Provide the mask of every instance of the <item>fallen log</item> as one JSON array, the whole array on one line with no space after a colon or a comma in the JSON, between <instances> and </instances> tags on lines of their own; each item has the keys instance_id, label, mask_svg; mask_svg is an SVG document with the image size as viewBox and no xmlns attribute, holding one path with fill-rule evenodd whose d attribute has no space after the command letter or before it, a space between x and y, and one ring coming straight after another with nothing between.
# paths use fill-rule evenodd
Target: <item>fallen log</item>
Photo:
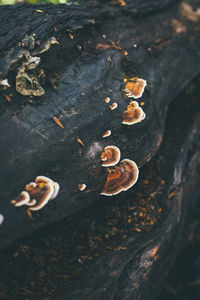
<instances>
[{"instance_id":1,"label":"fallen log","mask_svg":"<svg viewBox=\"0 0 200 300\"><path fill-rule=\"evenodd\" d=\"M141 169L140 181L135 188L117 196L94 203L77 214L38 230L2 252L0 262L0 290L2 297L10 299L42 299L46 298L55 299L155 299L176 257L184 245L190 233L190 220L195 224L194 213L199 196L200 139L199 135L200 131L199 78L197 78L174 101L169 109L165 135L159 151L152 160Z\"/></svg>"},{"instance_id":2,"label":"fallen log","mask_svg":"<svg viewBox=\"0 0 200 300\"><path fill-rule=\"evenodd\" d=\"M200 62L199 47L199 18L195 10L197 2L180 3L169 1L145 1L141 4L139 0L134 7L129 0L123 8L117 3L89 2L78 5L41 6L23 5L1 7L0 34L1 39L0 54L1 81L7 79L12 88L1 91L1 112L0 127L2 132L0 150L1 177L0 184L1 194L0 213L5 217L0 229L1 248L22 236L42 226L78 212L91 203L102 201L99 195L106 181L107 173L101 166L100 156L105 146L114 145L121 149L122 157L134 160L140 168L155 154L161 143L164 129L167 109L172 100L199 71ZM34 213L32 220L28 218L26 209L15 207L9 202L20 193L26 184L34 180L37 175L45 175L59 183L61 188L58 197L40 211ZM127 104L123 92L124 80L133 76L138 76L147 80L148 86L141 100L146 117L144 121L129 127L122 125L122 116ZM107 96L118 105L117 109L111 111L104 101ZM109 138L103 140L102 135L108 128L113 132ZM87 189L81 193L78 189L78 183L86 183ZM60 128L52 119L60 121L64 128ZM187 11L188 6L193 14L192 20ZM83 141L84 148L77 140Z\"/></svg>"}]
</instances>

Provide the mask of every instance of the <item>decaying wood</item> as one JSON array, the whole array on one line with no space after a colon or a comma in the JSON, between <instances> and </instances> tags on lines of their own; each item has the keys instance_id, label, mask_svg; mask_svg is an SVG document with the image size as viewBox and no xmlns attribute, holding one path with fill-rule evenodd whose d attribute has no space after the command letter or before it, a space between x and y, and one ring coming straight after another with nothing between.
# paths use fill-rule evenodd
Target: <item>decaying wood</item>
<instances>
[{"instance_id":1,"label":"decaying wood","mask_svg":"<svg viewBox=\"0 0 200 300\"><path fill-rule=\"evenodd\" d=\"M107 144L119 146L123 158L133 159L140 167L148 161L158 149L162 140L167 110L169 104L185 85L199 72L200 62L199 18L189 19L183 9L184 2L158 1L128 2L122 7L119 1L106 3L95 1L82 2L78 5L44 6L20 5L0 8L1 17L0 22L0 70L2 79L7 78L11 88L2 91L0 115L1 141L0 149L1 179L0 183L1 195L0 213L4 215L4 222L0 229L1 248L13 241L43 225L76 213L93 201L100 201L104 198L99 196L106 179L106 171L101 167L100 154ZM37 175L48 176L60 184L61 189L58 197L52 201L42 210L35 214L32 221L27 216L26 209L14 207L9 201L23 190L25 184L34 180ZM123 112L128 104L123 94L123 80L130 76L138 76L147 80L148 86L142 99L146 116L144 121L129 128L121 124ZM110 104L116 102L119 106L112 112L104 101L107 96L111 98ZM88 187L82 194L76 186L83 181ZM113 135L103 140L102 135L106 130L111 130ZM53 120L53 116L58 118L64 128L60 128ZM188 5L194 10L197 6L195 1L189 1ZM11 100L8 104L3 95L8 95ZM84 148L77 141L77 137L83 141Z\"/></svg>"},{"instance_id":2,"label":"decaying wood","mask_svg":"<svg viewBox=\"0 0 200 300\"><path fill-rule=\"evenodd\" d=\"M167 124L162 145L159 151L152 160L141 169L140 181L136 184L135 188L108 200L104 197L100 202L96 202L72 217L67 218L57 223L51 224L18 242L1 253L0 266L1 271L0 278L1 296L10 299L16 298L43 299L47 297L54 299L155 299L170 268L186 241L191 238L191 224L198 223L194 213L199 196L200 139L199 134L200 125L199 82L200 78L196 78L174 101L170 107L168 113Z\"/></svg>"}]
</instances>

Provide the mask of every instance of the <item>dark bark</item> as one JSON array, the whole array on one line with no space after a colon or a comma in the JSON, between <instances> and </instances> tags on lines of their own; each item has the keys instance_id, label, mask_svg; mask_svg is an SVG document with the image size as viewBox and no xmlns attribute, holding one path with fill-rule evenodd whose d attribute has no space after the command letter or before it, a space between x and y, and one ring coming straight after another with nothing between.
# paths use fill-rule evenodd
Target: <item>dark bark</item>
<instances>
[{"instance_id":1,"label":"dark bark","mask_svg":"<svg viewBox=\"0 0 200 300\"><path fill-rule=\"evenodd\" d=\"M3 93L12 93L12 103L6 103L2 92L0 119L1 137L0 156L1 172L1 212L5 218L0 234L1 247L4 247L14 240L41 226L77 212L92 202L101 200L99 194L106 179L106 172L101 166L99 157L105 145L112 144L118 146L122 152L122 158L132 158L140 167L146 163L158 149L162 139L168 105L180 91L199 71L200 66L199 45L199 22L189 20L180 13L180 3L169 1L146 1L133 3L128 1L124 8L118 4L114 5L88 1L78 5L42 6L21 5L12 7L1 7L0 35L1 39L0 69L2 78L7 78L12 85L11 90ZM33 180L38 175L46 175L60 183L61 189L58 197L39 212L34 214L34 219L30 221L24 208L15 208L9 201L23 189L25 184ZM148 89L142 99L146 116L145 121L130 128L121 125L123 111L127 104L122 92L124 76L140 76L148 81ZM27 63L29 56L41 58L41 63L34 69L26 72L38 80L45 91L45 95L37 98L25 97L15 91L15 79L23 64ZM103 101L109 95L113 102L118 102L118 109L111 112ZM87 184L87 191L81 194L76 187L81 181ZM65 128L61 129L52 120L53 115L59 117ZM104 141L101 135L108 129L112 129L112 136ZM179 34L173 22L174 19L180 21L183 28ZM54 44L48 49L51 37L55 37L59 44ZM107 44L111 49L99 50L98 44ZM85 142L83 149L77 141L78 136ZM59 90L51 90L57 80ZM121 50L117 49L111 41L120 45ZM188 2L195 8L195 1ZM75 38L70 40L69 32ZM45 75L40 77L42 68ZM127 57L122 53L127 50ZM132 44L138 45L135 49ZM111 57L111 62L106 59ZM40 93L37 88L35 93Z\"/></svg>"},{"instance_id":2,"label":"dark bark","mask_svg":"<svg viewBox=\"0 0 200 300\"><path fill-rule=\"evenodd\" d=\"M199 200L200 160L200 130L199 77L171 104L168 114L166 131L162 145L159 151L153 159L141 169L140 181L133 190L109 200L105 199L93 204L79 213L31 234L26 238L1 253L0 262L0 289L1 295L10 299L62 299L155 299L162 285L163 280L169 271L177 255L191 235L190 221L194 224L199 220L195 218L194 211Z\"/></svg>"}]
</instances>

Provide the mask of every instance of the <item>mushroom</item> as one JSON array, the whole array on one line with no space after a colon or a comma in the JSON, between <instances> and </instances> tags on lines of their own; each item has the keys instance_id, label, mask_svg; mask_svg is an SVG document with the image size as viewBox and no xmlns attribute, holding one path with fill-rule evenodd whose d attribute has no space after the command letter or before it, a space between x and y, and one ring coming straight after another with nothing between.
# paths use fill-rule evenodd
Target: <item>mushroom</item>
<instances>
[{"instance_id":1,"label":"mushroom","mask_svg":"<svg viewBox=\"0 0 200 300\"><path fill-rule=\"evenodd\" d=\"M0 226L2 224L4 220L4 217L1 213L0 215Z\"/></svg>"},{"instance_id":2,"label":"mushroom","mask_svg":"<svg viewBox=\"0 0 200 300\"><path fill-rule=\"evenodd\" d=\"M114 103L109 106L111 110L113 110L117 108L118 106L118 104L116 103Z\"/></svg>"},{"instance_id":3,"label":"mushroom","mask_svg":"<svg viewBox=\"0 0 200 300\"><path fill-rule=\"evenodd\" d=\"M49 178L44 176L40 176L36 177L35 182L28 183L25 187L25 191L21 192L19 196L14 200L11 201L11 203L18 207L23 205L27 205L29 207L27 211L30 217L31 217L31 215L30 210L34 211L39 210L45 206L48 202L50 200L54 199L57 195L59 191L59 184L55 182Z\"/></svg>"},{"instance_id":4,"label":"mushroom","mask_svg":"<svg viewBox=\"0 0 200 300\"><path fill-rule=\"evenodd\" d=\"M147 84L146 80L145 80L141 78L133 77L135 78L130 78L130 80L126 83L124 91L126 96L130 98L132 98L136 99L141 97Z\"/></svg>"},{"instance_id":5,"label":"mushroom","mask_svg":"<svg viewBox=\"0 0 200 300\"><path fill-rule=\"evenodd\" d=\"M105 103L109 103L110 102L110 98L108 97L105 98Z\"/></svg>"},{"instance_id":6,"label":"mushroom","mask_svg":"<svg viewBox=\"0 0 200 300\"><path fill-rule=\"evenodd\" d=\"M137 101L132 101L128 104L127 109L128 110L133 110L139 107L139 105Z\"/></svg>"},{"instance_id":7,"label":"mushroom","mask_svg":"<svg viewBox=\"0 0 200 300\"><path fill-rule=\"evenodd\" d=\"M143 110L139 107L134 110L125 110L123 114L123 119L122 123L128 125L132 125L136 123L141 122L143 120L144 114Z\"/></svg>"},{"instance_id":8,"label":"mushroom","mask_svg":"<svg viewBox=\"0 0 200 300\"><path fill-rule=\"evenodd\" d=\"M28 192L27 191L23 191L19 194L20 195L15 198L17 199L11 200L11 203L15 205L17 207L19 207L27 204L30 200L30 196Z\"/></svg>"},{"instance_id":9,"label":"mushroom","mask_svg":"<svg viewBox=\"0 0 200 300\"><path fill-rule=\"evenodd\" d=\"M42 183L36 185L36 187L34 187L30 184L26 185L26 189L30 196L31 200L35 200L35 204L34 205L29 207L28 209L28 213L30 211L35 211L39 210L45 206L48 202L48 201L52 199L55 192L54 185L50 182L42 184Z\"/></svg>"},{"instance_id":10,"label":"mushroom","mask_svg":"<svg viewBox=\"0 0 200 300\"><path fill-rule=\"evenodd\" d=\"M119 162L121 154L119 148L115 146L108 146L104 148L104 151L101 155L101 160L103 161L102 166L104 167L108 167L116 165Z\"/></svg>"},{"instance_id":11,"label":"mushroom","mask_svg":"<svg viewBox=\"0 0 200 300\"><path fill-rule=\"evenodd\" d=\"M127 107L127 111L126 109L123 114L123 119L122 123L128 125L132 125L136 123L141 122L145 117L146 116L144 112L141 107L140 108L138 102L134 101L131 101Z\"/></svg>"},{"instance_id":12,"label":"mushroom","mask_svg":"<svg viewBox=\"0 0 200 300\"><path fill-rule=\"evenodd\" d=\"M107 130L103 135L102 137L105 138L111 135L111 130Z\"/></svg>"},{"instance_id":13,"label":"mushroom","mask_svg":"<svg viewBox=\"0 0 200 300\"><path fill-rule=\"evenodd\" d=\"M86 184L78 184L78 189L81 191L85 190L86 186Z\"/></svg>"},{"instance_id":14,"label":"mushroom","mask_svg":"<svg viewBox=\"0 0 200 300\"><path fill-rule=\"evenodd\" d=\"M121 191L125 191L132 187L137 181L139 173L139 169L134 161L127 159L125 159L120 162L120 166L115 166L115 168L109 171L107 178L107 180L101 193L101 195L110 196L116 195L120 193Z\"/></svg>"},{"instance_id":15,"label":"mushroom","mask_svg":"<svg viewBox=\"0 0 200 300\"><path fill-rule=\"evenodd\" d=\"M59 191L60 187L58 183L45 176L37 176L35 180L35 183L41 185L41 186L45 183L50 183L52 184L54 188L54 192L52 196L51 200L55 198L57 195Z\"/></svg>"}]
</instances>

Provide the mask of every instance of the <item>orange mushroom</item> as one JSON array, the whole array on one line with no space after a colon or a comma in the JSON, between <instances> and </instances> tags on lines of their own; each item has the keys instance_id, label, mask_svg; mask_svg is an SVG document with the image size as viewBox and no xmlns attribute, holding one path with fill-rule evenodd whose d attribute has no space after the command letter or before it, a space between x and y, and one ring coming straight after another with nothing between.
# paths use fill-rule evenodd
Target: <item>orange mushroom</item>
<instances>
[{"instance_id":1,"label":"orange mushroom","mask_svg":"<svg viewBox=\"0 0 200 300\"><path fill-rule=\"evenodd\" d=\"M45 183L50 183L52 184L54 188L54 192L52 196L51 200L55 198L57 195L59 191L60 187L58 183L45 176L37 176L35 180L35 183L38 184L43 185Z\"/></svg>"},{"instance_id":2,"label":"orange mushroom","mask_svg":"<svg viewBox=\"0 0 200 300\"><path fill-rule=\"evenodd\" d=\"M101 193L101 195L110 196L116 195L123 191L125 191L132 187L137 181L139 174L139 170L135 162L131 160L127 159L125 159L121 161L119 166L115 166L115 168L109 171L107 178L107 180Z\"/></svg>"},{"instance_id":3,"label":"orange mushroom","mask_svg":"<svg viewBox=\"0 0 200 300\"><path fill-rule=\"evenodd\" d=\"M139 107L139 105L137 101L132 101L128 104L127 109L128 110L133 110Z\"/></svg>"},{"instance_id":4,"label":"orange mushroom","mask_svg":"<svg viewBox=\"0 0 200 300\"><path fill-rule=\"evenodd\" d=\"M132 125L136 123L141 122L145 117L146 116L144 112L140 106L139 108L139 104L135 101L131 101L127 107L127 111L126 109L123 114L123 119L122 123L128 125Z\"/></svg>"},{"instance_id":5,"label":"orange mushroom","mask_svg":"<svg viewBox=\"0 0 200 300\"><path fill-rule=\"evenodd\" d=\"M134 110L128 110L124 111L123 115L123 119L122 123L128 125L132 125L134 124L142 121L143 113L142 109L139 107Z\"/></svg>"},{"instance_id":6,"label":"orange mushroom","mask_svg":"<svg viewBox=\"0 0 200 300\"><path fill-rule=\"evenodd\" d=\"M31 185L26 185L26 189L30 196L31 200L36 200L34 205L29 207L28 210L29 211L35 211L39 210L45 206L48 202L48 201L52 199L54 192L54 186L51 184L53 183L45 183L42 186L38 185L35 187L34 187Z\"/></svg>"},{"instance_id":7,"label":"orange mushroom","mask_svg":"<svg viewBox=\"0 0 200 300\"><path fill-rule=\"evenodd\" d=\"M108 167L116 165L119 162L121 154L119 148L115 146L108 146L104 148L104 151L101 155L101 160L103 161L102 166L104 167Z\"/></svg>"},{"instance_id":8,"label":"orange mushroom","mask_svg":"<svg viewBox=\"0 0 200 300\"><path fill-rule=\"evenodd\" d=\"M85 190L86 186L86 184L78 184L78 188L80 192L81 191Z\"/></svg>"},{"instance_id":9,"label":"orange mushroom","mask_svg":"<svg viewBox=\"0 0 200 300\"><path fill-rule=\"evenodd\" d=\"M109 103L110 102L110 98L108 97L105 98L105 103Z\"/></svg>"},{"instance_id":10,"label":"orange mushroom","mask_svg":"<svg viewBox=\"0 0 200 300\"><path fill-rule=\"evenodd\" d=\"M135 78L130 78L128 82L126 84L124 90L125 94L128 98L132 98L136 99L141 97L147 84L146 80L140 78L134 77Z\"/></svg>"},{"instance_id":11,"label":"orange mushroom","mask_svg":"<svg viewBox=\"0 0 200 300\"><path fill-rule=\"evenodd\" d=\"M33 211L39 210L45 206L48 202L48 201L53 199L57 196L60 187L58 183L55 182L49 178L44 176L39 176L35 178L35 182L28 183L25 187L25 191L21 192L19 196L15 198L17 199L11 201L11 203L15 205L17 207L24 205L25 205L29 206L28 210L28 214L31 216L30 210L34 210Z\"/></svg>"}]
</instances>

